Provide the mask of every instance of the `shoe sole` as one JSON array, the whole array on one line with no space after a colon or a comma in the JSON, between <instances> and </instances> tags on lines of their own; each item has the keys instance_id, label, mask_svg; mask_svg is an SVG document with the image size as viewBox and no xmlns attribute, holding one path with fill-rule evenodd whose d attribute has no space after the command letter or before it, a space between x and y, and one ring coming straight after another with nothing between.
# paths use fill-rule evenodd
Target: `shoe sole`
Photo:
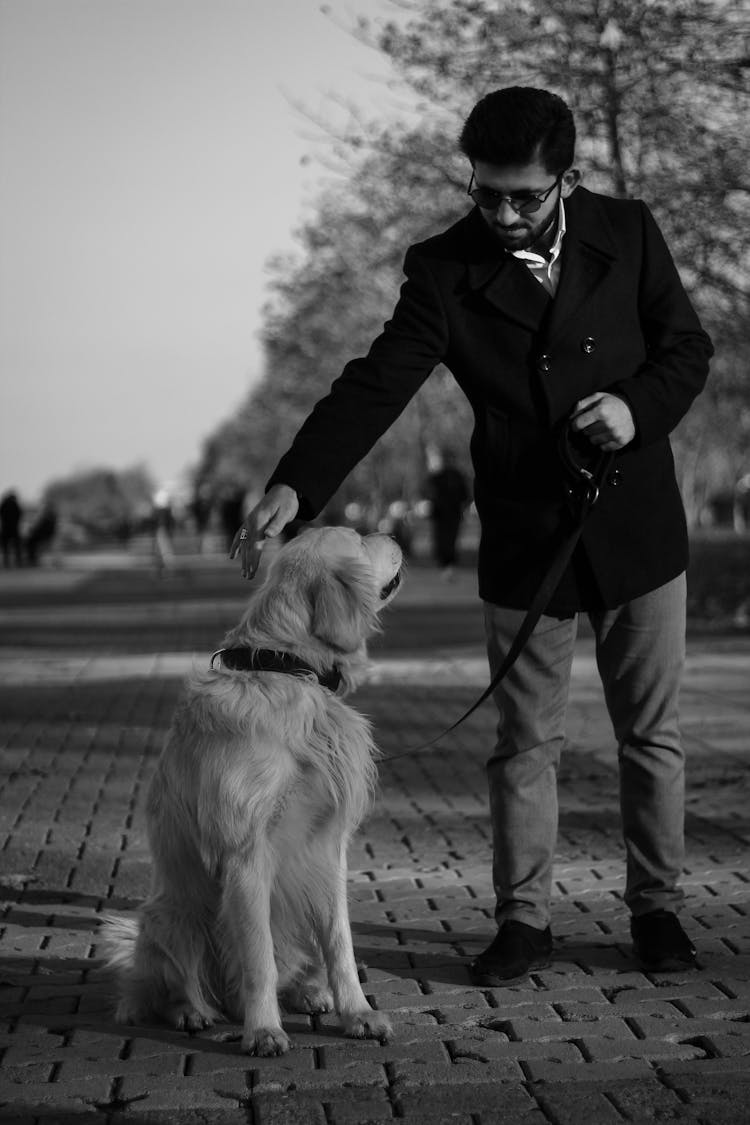
<instances>
[{"instance_id":1,"label":"shoe sole","mask_svg":"<svg viewBox=\"0 0 750 1125\"><path fill-rule=\"evenodd\" d=\"M523 972L511 977L502 977L489 971L470 971L472 984L478 987L505 987L527 979L531 973L545 969L551 965L552 961L551 956L534 962Z\"/></svg>"},{"instance_id":2,"label":"shoe sole","mask_svg":"<svg viewBox=\"0 0 750 1125\"><path fill-rule=\"evenodd\" d=\"M637 961L644 970L651 972L678 972L698 968L697 957L689 959L683 959L676 957L666 958L656 961L648 960L637 954L635 956Z\"/></svg>"}]
</instances>

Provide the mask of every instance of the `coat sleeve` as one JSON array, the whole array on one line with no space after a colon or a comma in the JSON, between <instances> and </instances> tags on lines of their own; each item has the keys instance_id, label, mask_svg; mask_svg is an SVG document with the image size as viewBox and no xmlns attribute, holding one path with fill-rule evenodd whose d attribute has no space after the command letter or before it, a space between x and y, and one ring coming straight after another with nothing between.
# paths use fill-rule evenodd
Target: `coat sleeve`
<instances>
[{"instance_id":1,"label":"coat sleeve","mask_svg":"<svg viewBox=\"0 0 750 1125\"><path fill-rule=\"evenodd\" d=\"M318 401L274 471L266 487L279 483L287 484L296 491L300 501L300 517L309 521L319 513L347 476L397 418L434 368L443 359L447 346L447 321L438 288L426 260L412 247L407 253L404 265L405 280L392 316L365 356L349 362L326 396Z\"/></svg>"},{"instance_id":2,"label":"coat sleeve","mask_svg":"<svg viewBox=\"0 0 750 1125\"><path fill-rule=\"evenodd\" d=\"M641 276L639 282L639 313L647 351L646 362L631 376L614 383L606 389L623 398L629 404L636 426L635 448L645 446L668 435L687 412L692 402L704 387L713 350L710 339L703 329L684 289L671 255L659 228L646 205L641 202L643 239Z\"/></svg>"}]
</instances>

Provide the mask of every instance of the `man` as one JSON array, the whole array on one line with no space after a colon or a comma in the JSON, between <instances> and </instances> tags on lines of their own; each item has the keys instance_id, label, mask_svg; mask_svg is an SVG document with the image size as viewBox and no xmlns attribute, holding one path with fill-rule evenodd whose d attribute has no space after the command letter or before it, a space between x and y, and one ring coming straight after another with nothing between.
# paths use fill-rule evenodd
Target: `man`
<instances>
[{"instance_id":1,"label":"man","mask_svg":"<svg viewBox=\"0 0 750 1125\"><path fill-rule=\"evenodd\" d=\"M448 230L409 249L404 263L406 278L395 311L366 357L352 361L310 415L271 478L267 493L234 540L246 576L257 568L260 537L277 534L295 515L310 520L400 412L439 361L448 365L476 414L471 446L476 504L482 528L478 567L491 669L498 667L544 574L553 540L565 516L564 484L557 448L560 429L569 425L579 448L615 456L572 560L521 655L494 694L499 711L498 741L488 763L498 934L471 967L476 984L506 984L547 963L551 954L550 891L557 826L556 770L562 746L577 614L585 611L593 625L599 671L618 744L622 821L627 854L626 895L636 956L650 969L691 965L697 954L677 918L683 857L684 761L677 723L677 697L684 657L687 533L668 437L704 384L712 350L678 278L667 247L647 207L641 202L604 197L583 189L574 162L575 126L566 103L548 91L518 87L491 92L473 108L459 142L472 167L469 193L476 207Z\"/></svg>"},{"instance_id":2,"label":"man","mask_svg":"<svg viewBox=\"0 0 750 1125\"><path fill-rule=\"evenodd\" d=\"M457 545L459 533L465 510L470 501L469 490L464 476L457 464L455 455L452 449L444 447L439 465L428 477L426 484L427 497L430 502L430 518L432 525L434 559L443 577L448 580L452 579L457 559Z\"/></svg>"},{"instance_id":3,"label":"man","mask_svg":"<svg viewBox=\"0 0 750 1125\"><path fill-rule=\"evenodd\" d=\"M14 564L19 567L23 564L22 547L22 540L20 530L23 512L15 491L8 491L0 501L0 542L2 546L3 563L6 568Z\"/></svg>"}]
</instances>

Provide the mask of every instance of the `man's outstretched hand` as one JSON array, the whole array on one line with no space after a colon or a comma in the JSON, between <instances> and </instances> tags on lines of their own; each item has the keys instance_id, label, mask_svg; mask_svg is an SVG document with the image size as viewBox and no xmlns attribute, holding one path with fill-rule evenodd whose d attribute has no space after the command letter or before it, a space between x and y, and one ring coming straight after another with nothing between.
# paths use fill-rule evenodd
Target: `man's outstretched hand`
<instances>
[{"instance_id":1,"label":"man's outstretched hand","mask_svg":"<svg viewBox=\"0 0 750 1125\"><path fill-rule=\"evenodd\" d=\"M271 487L262 499L247 516L234 538L230 552L230 559L234 559L239 552L242 578L253 578L258 568L265 539L279 534L284 527L296 517L299 507L299 501L296 493L290 486L278 484Z\"/></svg>"},{"instance_id":2,"label":"man's outstretched hand","mask_svg":"<svg viewBox=\"0 0 750 1125\"><path fill-rule=\"evenodd\" d=\"M613 451L621 449L635 437L635 425L629 405L621 397L605 392L598 392L577 402L571 420L571 426L575 431L582 432L596 446L605 451Z\"/></svg>"}]
</instances>

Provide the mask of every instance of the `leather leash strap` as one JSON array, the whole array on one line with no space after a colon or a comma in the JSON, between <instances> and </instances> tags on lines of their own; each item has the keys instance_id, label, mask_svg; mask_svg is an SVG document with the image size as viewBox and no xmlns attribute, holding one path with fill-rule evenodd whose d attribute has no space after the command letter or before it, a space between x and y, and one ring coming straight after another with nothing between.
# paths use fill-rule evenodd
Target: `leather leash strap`
<instances>
[{"instance_id":1,"label":"leather leash strap","mask_svg":"<svg viewBox=\"0 0 750 1125\"><path fill-rule=\"evenodd\" d=\"M462 724L493 692L516 661L553 595L571 559L590 511L598 500L601 487L614 457L614 453L602 453L594 469L590 470L577 461L568 430L566 426L561 435L559 449L562 462L570 481L567 490L574 522L568 527L562 526L558 533L558 543L552 555L552 559L530 604L516 636L488 686L474 703L453 724L431 739L397 754L380 757L379 762L392 761L431 747Z\"/></svg>"}]
</instances>

